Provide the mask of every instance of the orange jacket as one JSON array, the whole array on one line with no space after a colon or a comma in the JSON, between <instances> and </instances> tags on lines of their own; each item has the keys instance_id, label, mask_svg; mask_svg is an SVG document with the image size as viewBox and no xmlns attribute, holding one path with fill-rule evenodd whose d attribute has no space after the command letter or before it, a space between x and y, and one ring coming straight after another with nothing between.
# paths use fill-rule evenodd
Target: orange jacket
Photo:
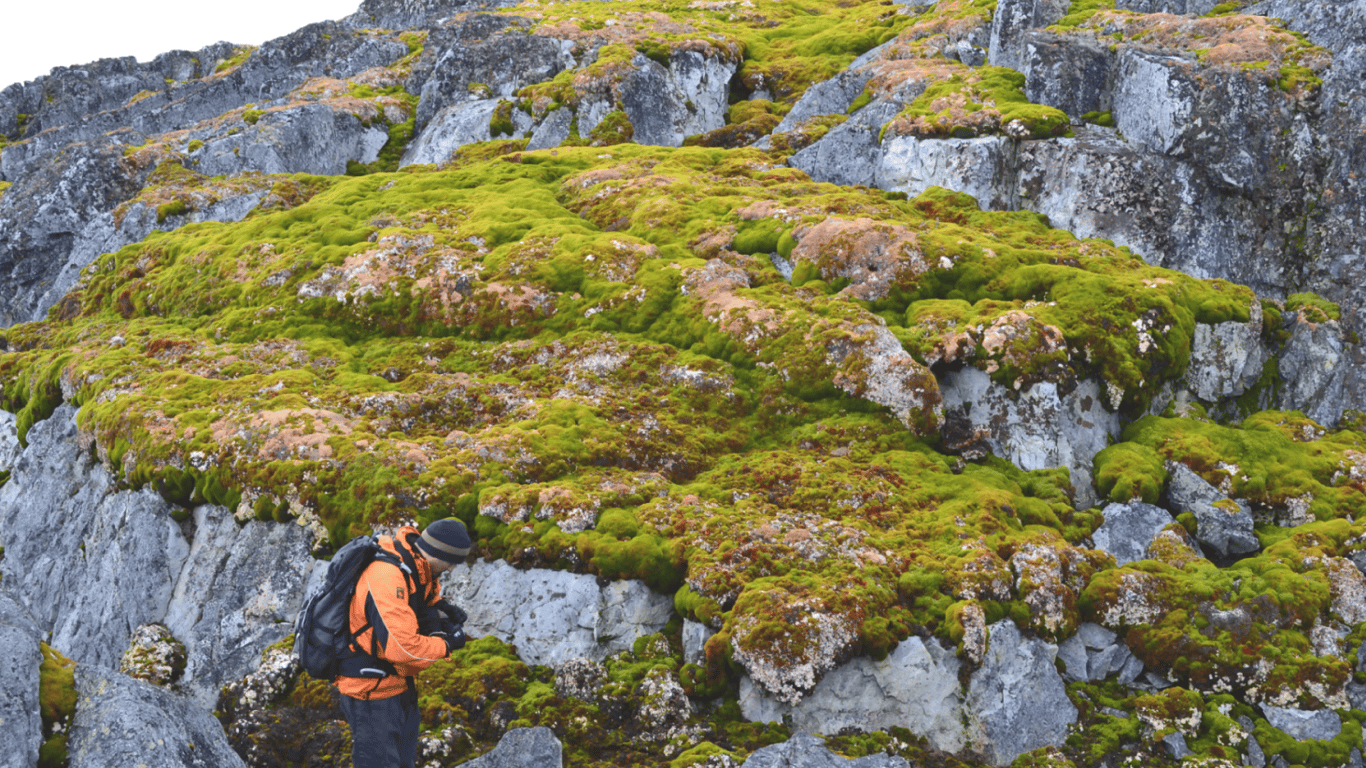
<instances>
[{"instance_id":1,"label":"orange jacket","mask_svg":"<svg viewBox=\"0 0 1366 768\"><path fill-rule=\"evenodd\" d=\"M445 656L447 645L441 638L418 634L418 621L409 603L409 583L402 571L393 564L377 560L362 571L350 609L350 625L356 641L363 650L393 664L397 673L383 678L339 676L337 682L340 693L359 699L382 699L397 695L407 688L407 677L413 676ZM416 585L427 592L425 603L432 605L440 599L441 589L428 561L406 543L409 536L420 533L416 528L405 526L397 531L395 537L381 536L378 540L381 547L396 555L400 546L411 554L417 567Z\"/></svg>"}]
</instances>

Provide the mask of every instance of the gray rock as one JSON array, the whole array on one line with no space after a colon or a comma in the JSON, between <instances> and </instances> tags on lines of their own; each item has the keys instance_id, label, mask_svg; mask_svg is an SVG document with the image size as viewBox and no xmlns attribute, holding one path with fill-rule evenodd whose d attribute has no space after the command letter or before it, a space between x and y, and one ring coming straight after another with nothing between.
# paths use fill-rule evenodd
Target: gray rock
<instances>
[{"instance_id":1,"label":"gray rock","mask_svg":"<svg viewBox=\"0 0 1366 768\"><path fill-rule=\"evenodd\" d=\"M791 110L774 129L773 134L793 131L810 118L823 115L838 114L843 115L863 91L873 73L871 69L851 67L830 79L817 83L808 88Z\"/></svg>"},{"instance_id":2,"label":"gray rock","mask_svg":"<svg viewBox=\"0 0 1366 768\"><path fill-rule=\"evenodd\" d=\"M1096 547L1113 555L1118 566L1146 558L1147 547L1164 527L1173 522L1171 515L1162 508L1136 501L1125 503L1111 503L1101 511L1105 521L1091 536Z\"/></svg>"},{"instance_id":3,"label":"gray rock","mask_svg":"<svg viewBox=\"0 0 1366 768\"><path fill-rule=\"evenodd\" d=\"M1291 337L1279 358L1279 371L1286 384L1282 393L1281 408L1289 410L1300 410L1320 424L1335 425L1344 409L1343 391L1346 362L1341 327L1336 321L1324 323L1295 322L1291 329Z\"/></svg>"},{"instance_id":4,"label":"gray rock","mask_svg":"<svg viewBox=\"0 0 1366 768\"><path fill-rule=\"evenodd\" d=\"M510 98L524 86L551 80L561 71L576 65L570 51L571 45L548 37L526 34L528 20L516 17L475 14L447 27L432 30L407 87L409 91L420 94L415 126L422 132L443 110L471 101L493 98Z\"/></svg>"},{"instance_id":5,"label":"gray rock","mask_svg":"<svg viewBox=\"0 0 1366 768\"><path fill-rule=\"evenodd\" d=\"M680 147L685 137L702 133L722 127L725 123L730 82L738 63L715 55L704 55L695 51L677 50L670 55L668 68L638 53L634 58L631 71L621 81L621 104L634 129L633 140L637 144Z\"/></svg>"},{"instance_id":6,"label":"gray rock","mask_svg":"<svg viewBox=\"0 0 1366 768\"><path fill-rule=\"evenodd\" d=\"M898 101L876 100L858 111L845 122L833 128L818 141L796 153L788 159L788 164L805 172L817 181L846 185L871 185L875 183L879 162L879 136L882 126L902 109Z\"/></svg>"},{"instance_id":7,"label":"gray rock","mask_svg":"<svg viewBox=\"0 0 1366 768\"><path fill-rule=\"evenodd\" d=\"M1020 754L1047 745L1060 745L1066 738L1068 726L1076 722L1077 711L1068 698L1065 687L1054 665L1057 647L1040 639L1025 639L1008 618L990 626L989 644L982 667L971 677L965 702L969 719L981 736L971 742L981 746L988 759L995 765L1008 765Z\"/></svg>"},{"instance_id":8,"label":"gray rock","mask_svg":"<svg viewBox=\"0 0 1366 768\"><path fill-rule=\"evenodd\" d=\"M829 751L823 738L804 732L798 732L785 742L764 747L754 751L743 763L744 768L909 768L910 764L904 758L883 754L871 755L855 759L846 758Z\"/></svg>"},{"instance_id":9,"label":"gray rock","mask_svg":"<svg viewBox=\"0 0 1366 768\"><path fill-rule=\"evenodd\" d=\"M1342 723L1337 713L1329 709L1310 711L1291 709L1262 705L1261 709L1269 724L1296 739L1302 741L1310 739L1323 740L1332 740L1342 731Z\"/></svg>"},{"instance_id":10,"label":"gray rock","mask_svg":"<svg viewBox=\"0 0 1366 768\"><path fill-rule=\"evenodd\" d=\"M544 727L509 729L493 750L463 764L471 768L557 768L563 765L562 746L551 729Z\"/></svg>"},{"instance_id":11,"label":"gray rock","mask_svg":"<svg viewBox=\"0 0 1366 768\"><path fill-rule=\"evenodd\" d=\"M1186 742L1184 735L1179 732L1175 732L1163 737L1162 742L1165 750L1172 759L1179 761L1189 755L1193 754Z\"/></svg>"},{"instance_id":12,"label":"gray rock","mask_svg":"<svg viewBox=\"0 0 1366 768\"><path fill-rule=\"evenodd\" d=\"M1251 719L1246 716L1239 716L1238 721L1243 730L1248 734L1246 740L1244 748L1245 755L1243 764L1257 768L1265 768L1266 762L1265 755L1253 733L1255 725Z\"/></svg>"},{"instance_id":13,"label":"gray rock","mask_svg":"<svg viewBox=\"0 0 1366 768\"><path fill-rule=\"evenodd\" d=\"M1120 436L1119 417L1102 406L1100 383L1093 380L1083 380L1070 392L1064 393L1053 382L1040 382L1022 391L1016 391L991 381L990 376L979 369L969 367L955 372L938 374L946 415L960 417L972 432L985 434L986 449L1022 468L1030 470L1063 466L1069 468L1076 507L1084 508L1097 502L1092 485L1093 457Z\"/></svg>"},{"instance_id":14,"label":"gray rock","mask_svg":"<svg viewBox=\"0 0 1366 768\"><path fill-rule=\"evenodd\" d=\"M998 5L992 20L988 61L994 66L1023 70L1025 66L1025 38L1029 31L1051 25L1066 15L1069 5L1065 0L1003 0Z\"/></svg>"},{"instance_id":15,"label":"gray rock","mask_svg":"<svg viewBox=\"0 0 1366 768\"><path fill-rule=\"evenodd\" d=\"M32 173L19 177L5 174L16 182L0 199L0 295L8 299L0 304L0 327L26 321L34 316L39 297L66 260L73 243L93 216L110 211L140 190L145 172L132 172L122 159L123 145L108 136L85 145L73 146L69 151ZM8 159L15 152L7 147L0 159Z\"/></svg>"},{"instance_id":16,"label":"gray rock","mask_svg":"<svg viewBox=\"0 0 1366 768\"><path fill-rule=\"evenodd\" d=\"M17 460L22 450L17 433L17 418L14 414L7 411L0 411L0 472L8 472Z\"/></svg>"},{"instance_id":17,"label":"gray rock","mask_svg":"<svg viewBox=\"0 0 1366 768\"><path fill-rule=\"evenodd\" d=\"M345 18L344 22L359 29L416 29L439 26L446 20L466 12L512 6L518 4L513 0L364 0L354 14Z\"/></svg>"},{"instance_id":18,"label":"gray rock","mask_svg":"<svg viewBox=\"0 0 1366 768\"><path fill-rule=\"evenodd\" d=\"M911 136L897 136L884 140L874 173L873 183L881 189L904 192L913 198L935 185L972 195L984 209L1002 209L1010 206L1009 189L1000 183L1000 176L1007 169L1010 140L1000 137L982 137L971 139L921 139Z\"/></svg>"},{"instance_id":19,"label":"gray rock","mask_svg":"<svg viewBox=\"0 0 1366 768\"><path fill-rule=\"evenodd\" d=\"M1088 680L1088 660L1087 649L1078 635L1073 635L1058 645L1058 657L1064 664L1063 678L1067 681Z\"/></svg>"},{"instance_id":20,"label":"gray rock","mask_svg":"<svg viewBox=\"0 0 1366 768\"><path fill-rule=\"evenodd\" d=\"M234 127L242 129L230 135L220 127L220 135L200 135L192 132L189 137L205 141L205 146L194 155L194 170L207 175L231 175L250 170L268 174L303 173L340 176L346 172L348 162L373 163L388 139L387 131L378 127L367 127L355 115L320 104L307 104L295 108L264 112L254 125L245 123Z\"/></svg>"},{"instance_id":21,"label":"gray rock","mask_svg":"<svg viewBox=\"0 0 1366 768\"><path fill-rule=\"evenodd\" d=\"M45 629L51 629L51 645L78 662L111 668L117 665L136 626L160 621L170 600L173 584L190 549L164 500L151 490L114 492L113 479L78 445L74 409L65 405L29 431L29 445L15 465L10 481L0 491L0 525L7 555L0 563L0 573Z\"/></svg>"},{"instance_id":22,"label":"gray rock","mask_svg":"<svg viewBox=\"0 0 1366 768\"><path fill-rule=\"evenodd\" d=\"M1228 322L1212 325L1201 323L1196 325L1191 352L1191 360L1186 372L1185 383L1196 396L1207 402L1214 402L1224 398L1240 396L1260 380L1265 353L1261 343L1262 325L1262 309L1259 301L1254 300L1251 304L1248 323Z\"/></svg>"},{"instance_id":23,"label":"gray rock","mask_svg":"<svg viewBox=\"0 0 1366 768\"><path fill-rule=\"evenodd\" d=\"M458 148L469 144L492 139L491 123L499 102L496 98L467 102L446 108L433 117L430 123L409 146L403 156L401 167L417 164L439 163L448 160Z\"/></svg>"},{"instance_id":24,"label":"gray rock","mask_svg":"<svg viewBox=\"0 0 1366 768\"><path fill-rule=\"evenodd\" d=\"M1345 767L1346 768L1363 768L1364 761L1361 753L1359 749L1354 748L1349 756L1349 760Z\"/></svg>"},{"instance_id":25,"label":"gray rock","mask_svg":"<svg viewBox=\"0 0 1366 768\"><path fill-rule=\"evenodd\" d=\"M717 632L704 624L685 619L682 631L683 659L684 663L704 664L705 660L704 647L707 641Z\"/></svg>"},{"instance_id":26,"label":"gray rock","mask_svg":"<svg viewBox=\"0 0 1366 768\"><path fill-rule=\"evenodd\" d=\"M306 590L306 584L316 563L309 555L312 536L300 525L252 521L240 527L226 508L206 505L194 509L195 538L165 615L165 624L186 647L188 658L181 684L204 709L213 709L223 685L251 673L258 666L262 650L289 635Z\"/></svg>"},{"instance_id":27,"label":"gray rock","mask_svg":"<svg viewBox=\"0 0 1366 768\"><path fill-rule=\"evenodd\" d=\"M529 664L557 665L571 658L583 657L600 661L616 651L631 649L636 638L662 630L674 611L672 597L654 593L640 581L615 582L601 590L594 576L542 569L518 570L501 560L490 563L481 559L443 575L445 594L469 613L465 632L472 638L490 634L517 645L520 657Z\"/></svg>"},{"instance_id":28,"label":"gray rock","mask_svg":"<svg viewBox=\"0 0 1366 768\"><path fill-rule=\"evenodd\" d=\"M1142 661L1135 656L1125 647L1126 656L1117 678L1118 682L1124 685L1130 685L1137 681L1144 671L1144 665Z\"/></svg>"},{"instance_id":29,"label":"gray rock","mask_svg":"<svg viewBox=\"0 0 1366 768\"><path fill-rule=\"evenodd\" d=\"M180 216L166 216L160 220L156 208L140 203L129 205L118 225L112 213L102 213L92 217L76 238L59 271L51 278L44 291L33 299L31 312L27 320L42 320L50 308L59 302L66 293L78 285L81 271L103 254L115 252L127 245L139 242L155 231L171 231L187 224L207 221L228 222L241 221L257 207L265 196L264 192L252 192L227 198Z\"/></svg>"},{"instance_id":30,"label":"gray rock","mask_svg":"<svg viewBox=\"0 0 1366 768\"><path fill-rule=\"evenodd\" d=\"M542 121L535 128L527 147L529 151L545 149L558 146L570 137L575 115L571 109L561 108L548 113Z\"/></svg>"},{"instance_id":31,"label":"gray rock","mask_svg":"<svg viewBox=\"0 0 1366 768\"><path fill-rule=\"evenodd\" d=\"M1213 555L1221 558L1258 551L1261 545L1254 532L1254 519L1247 503L1230 500L1186 466L1178 462L1168 462L1168 508L1174 515L1189 511L1195 515L1197 526L1196 539ZM1229 504L1237 504L1237 512L1224 508Z\"/></svg>"},{"instance_id":32,"label":"gray rock","mask_svg":"<svg viewBox=\"0 0 1366 768\"><path fill-rule=\"evenodd\" d=\"M1098 624L1091 622L1083 622L1078 627L1076 636L1084 645L1087 649L1100 650L1113 646L1116 642L1118 637L1116 633Z\"/></svg>"},{"instance_id":33,"label":"gray rock","mask_svg":"<svg viewBox=\"0 0 1366 768\"><path fill-rule=\"evenodd\" d=\"M67 744L71 768L104 768L108 766L137 765L149 768L216 767L234 768L245 765L229 745L219 722L207 711L160 688L118 673L80 664L75 673L79 699Z\"/></svg>"},{"instance_id":34,"label":"gray rock","mask_svg":"<svg viewBox=\"0 0 1366 768\"><path fill-rule=\"evenodd\" d=\"M38 624L19 601L0 588L0 727L0 768L29 768L37 764L38 754L43 738L39 699L41 652L41 632Z\"/></svg>"},{"instance_id":35,"label":"gray rock","mask_svg":"<svg viewBox=\"0 0 1366 768\"><path fill-rule=\"evenodd\" d=\"M1087 670L1088 680L1104 680L1110 673L1117 657L1121 666L1123 662L1119 653L1120 645L1112 645L1104 649L1092 652L1088 658Z\"/></svg>"},{"instance_id":36,"label":"gray rock","mask_svg":"<svg viewBox=\"0 0 1366 768\"><path fill-rule=\"evenodd\" d=\"M957 678L961 664L952 650L943 647L938 640L912 637L902 642L881 662L861 656L830 671L795 706L782 703L758 687L748 676L741 678L740 707L746 719L758 722L790 722L794 728L823 733L836 733L848 727L866 732L900 725L925 738L933 748L948 752L960 751L965 745L963 695Z\"/></svg>"},{"instance_id":37,"label":"gray rock","mask_svg":"<svg viewBox=\"0 0 1366 768\"><path fill-rule=\"evenodd\" d=\"M1200 16L1210 12L1218 4L1213 0L1117 0L1116 5L1117 10L1125 10L1148 14L1159 13Z\"/></svg>"},{"instance_id":38,"label":"gray rock","mask_svg":"<svg viewBox=\"0 0 1366 768\"><path fill-rule=\"evenodd\" d=\"M1113 55L1108 46L1091 38L1072 35L1065 36L1045 31L1029 31L1022 36L1024 54L1021 71L1026 77L1026 96L1030 101L1059 109L1074 118L1092 112L1110 111L1113 98Z\"/></svg>"}]
</instances>

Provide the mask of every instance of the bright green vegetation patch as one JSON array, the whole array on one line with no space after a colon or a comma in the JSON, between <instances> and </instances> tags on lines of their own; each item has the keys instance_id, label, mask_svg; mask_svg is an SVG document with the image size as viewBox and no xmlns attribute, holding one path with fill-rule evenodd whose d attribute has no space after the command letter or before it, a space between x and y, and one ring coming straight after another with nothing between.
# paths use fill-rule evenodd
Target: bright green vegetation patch
<instances>
[{"instance_id":1,"label":"bright green vegetation patch","mask_svg":"<svg viewBox=\"0 0 1366 768\"><path fill-rule=\"evenodd\" d=\"M757 150L617 146L528 152L493 141L448 166L314 182L306 177L270 180L302 191L292 206L267 206L239 224L194 224L99 258L46 322L14 327L0 363L4 407L17 413L22 436L70 393L101 462L129 487L150 486L178 505L219 502L246 518L301 521L335 544L382 523L459 514L477 531L484 554L647 583L675 597L681 612L720 630L703 665L678 674L705 698L724 696L744 659L883 656L912 633L961 640L966 616L1005 617L1059 640L1079 622L1078 589L1107 562L1081 546L1101 520L1095 512L1074 510L1066 470L1024 472L996 459L965 465L938 454L938 388L929 366L954 360L984 367L1005 384L1100 375L1123 406L1183 372L1195 323L1248 318L1247 290L1162 271L1103 241L1078 241L1034 214L981 212L972 199L937 189L912 201L876 190L819 184ZM915 406L888 407L870 381L881 356L893 354ZM160 187L189 191L221 184L169 163L154 173ZM847 629L839 648L822 647L803 618L814 611ZM768 258L784 252L798 267L788 282ZM1042 562L1060 562L1062 580L1047 578Z\"/></svg>"},{"instance_id":2,"label":"bright green vegetation patch","mask_svg":"<svg viewBox=\"0 0 1366 768\"><path fill-rule=\"evenodd\" d=\"M228 73L235 69L245 62L256 50L256 46L238 46L232 55L220 61L215 68L214 74L220 75Z\"/></svg>"},{"instance_id":3,"label":"bright green vegetation patch","mask_svg":"<svg viewBox=\"0 0 1366 768\"><path fill-rule=\"evenodd\" d=\"M0 196L1 198L12 185L14 184L11 182L0 181Z\"/></svg>"},{"instance_id":4,"label":"bright green vegetation patch","mask_svg":"<svg viewBox=\"0 0 1366 768\"><path fill-rule=\"evenodd\" d=\"M1093 16L1102 11L1113 11L1115 7L1115 0L1073 0L1069 7L1066 15L1052 27L1065 29L1078 26L1087 21Z\"/></svg>"},{"instance_id":5,"label":"bright green vegetation patch","mask_svg":"<svg viewBox=\"0 0 1366 768\"><path fill-rule=\"evenodd\" d=\"M1320 323L1332 321L1337 321L1341 319L1341 309L1338 304L1328 301L1312 293L1299 293L1289 295L1285 303L1285 311L1301 313L1305 320L1312 323Z\"/></svg>"},{"instance_id":6,"label":"bright green vegetation patch","mask_svg":"<svg viewBox=\"0 0 1366 768\"><path fill-rule=\"evenodd\" d=\"M1259 516L1286 524L1361 516L1366 500L1366 433L1350 430L1330 432L1297 412L1262 411L1248 418L1239 426L1225 426L1198 420L1146 416L1125 429L1122 442L1097 454L1096 465L1099 489L1116 502L1138 497L1152 502L1166 481L1165 461L1182 462L1231 497L1252 502Z\"/></svg>"},{"instance_id":7,"label":"bright green vegetation patch","mask_svg":"<svg viewBox=\"0 0 1366 768\"><path fill-rule=\"evenodd\" d=\"M67 741L70 724L75 711L77 700L74 678L75 663L43 642L41 646L43 660L40 670L40 712L42 721L44 741L40 748L38 765L42 768L58 768L67 764Z\"/></svg>"},{"instance_id":8,"label":"bright green vegetation patch","mask_svg":"<svg viewBox=\"0 0 1366 768\"><path fill-rule=\"evenodd\" d=\"M962 67L962 73L931 85L883 129L883 135L910 135L922 138L966 138L1000 133L1017 120L1031 138L1047 138L1064 135L1071 119L1061 110L1029 102L1024 94L1025 77L1016 70L986 66L976 68Z\"/></svg>"}]
</instances>

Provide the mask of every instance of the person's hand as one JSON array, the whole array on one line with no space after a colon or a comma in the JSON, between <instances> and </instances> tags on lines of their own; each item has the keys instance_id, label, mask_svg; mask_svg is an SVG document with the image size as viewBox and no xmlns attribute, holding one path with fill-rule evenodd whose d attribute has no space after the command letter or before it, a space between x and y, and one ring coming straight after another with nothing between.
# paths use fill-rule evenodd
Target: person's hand
<instances>
[{"instance_id":1,"label":"person's hand","mask_svg":"<svg viewBox=\"0 0 1366 768\"><path fill-rule=\"evenodd\" d=\"M443 599L437 602L434 607L444 615L453 625L463 625L468 619L466 612L457 606L450 603Z\"/></svg>"},{"instance_id":2,"label":"person's hand","mask_svg":"<svg viewBox=\"0 0 1366 768\"><path fill-rule=\"evenodd\" d=\"M456 650L463 648L466 642L466 638L462 627L457 626L453 626L433 633L430 635L442 639L446 644L446 649L444 656L448 656Z\"/></svg>"}]
</instances>

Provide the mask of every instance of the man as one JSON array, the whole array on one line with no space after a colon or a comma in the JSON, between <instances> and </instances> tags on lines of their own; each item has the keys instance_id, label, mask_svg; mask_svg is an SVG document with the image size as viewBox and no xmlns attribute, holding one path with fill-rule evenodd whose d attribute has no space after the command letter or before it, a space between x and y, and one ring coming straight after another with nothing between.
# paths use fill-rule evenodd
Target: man
<instances>
[{"instance_id":1,"label":"man","mask_svg":"<svg viewBox=\"0 0 1366 768\"><path fill-rule=\"evenodd\" d=\"M440 574L465 561L472 542L463 523L452 517L432 522L421 534L412 526L401 527L393 537L379 536L380 547L394 557L378 557L361 573L350 607L350 626L359 654L349 663L344 663L337 684L341 697L341 709L351 729L353 741L352 760L354 768L412 768L415 764L420 718L414 677L422 670L464 645L463 612L441 600Z\"/></svg>"}]
</instances>

